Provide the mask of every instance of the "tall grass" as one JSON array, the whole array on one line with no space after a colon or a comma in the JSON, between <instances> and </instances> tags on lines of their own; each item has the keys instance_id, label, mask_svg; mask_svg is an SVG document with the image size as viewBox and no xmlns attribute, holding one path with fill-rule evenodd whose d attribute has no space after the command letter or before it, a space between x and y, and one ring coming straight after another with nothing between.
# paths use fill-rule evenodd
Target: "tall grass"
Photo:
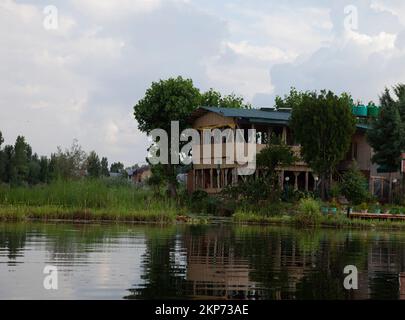
<instances>
[{"instance_id":1,"label":"tall grass","mask_svg":"<svg viewBox=\"0 0 405 320\"><path fill-rule=\"evenodd\" d=\"M167 220L174 219L179 210L173 200L166 198L157 199L150 191L138 188L130 184L125 183L114 183L106 179L90 180L85 179L78 181L56 181L50 184L31 187L18 187L0 186L0 219L13 216L57 218L107 219L134 220Z\"/></svg>"}]
</instances>

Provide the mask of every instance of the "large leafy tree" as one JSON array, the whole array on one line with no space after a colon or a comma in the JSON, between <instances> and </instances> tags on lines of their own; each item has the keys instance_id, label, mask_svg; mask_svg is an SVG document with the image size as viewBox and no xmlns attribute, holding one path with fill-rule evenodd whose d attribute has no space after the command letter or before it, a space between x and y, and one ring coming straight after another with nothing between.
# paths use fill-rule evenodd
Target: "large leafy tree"
<instances>
[{"instance_id":1,"label":"large leafy tree","mask_svg":"<svg viewBox=\"0 0 405 320\"><path fill-rule=\"evenodd\" d=\"M386 88L380 98L381 109L380 110L379 117L372 123L372 127L368 134L368 140L374 151L372 161L382 167L386 172L396 172L400 168L401 154L404 149L404 134L405 112L405 91L403 85L398 85L394 90L397 100L392 97L389 90Z\"/></svg>"},{"instance_id":2,"label":"large leafy tree","mask_svg":"<svg viewBox=\"0 0 405 320\"><path fill-rule=\"evenodd\" d=\"M331 92L322 91L318 94L317 92L308 92L302 95L300 103L297 103L292 110L290 124L296 139L301 145L301 155L308 164L321 178L321 197L326 198L329 186L329 180L338 163L343 159L349 148L352 136L355 131L355 120L351 110L351 99L349 95L345 94L338 96Z\"/></svg>"},{"instance_id":3,"label":"large leafy tree","mask_svg":"<svg viewBox=\"0 0 405 320\"><path fill-rule=\"evenodd\" d=\"M149 135L153 129L162 129L166 131L168 135L168 141L171 141L171 121L178 121L180 132L186 128L187 124L187 119L191 112L197 108L200 102L200 94L199 89L195 88L191 79L185 79L178 77L151 83L151 87L147 90L145 96L134 107L134 116L138 123L138 128L143 132ZM177 159L173 159L169 151L168 164L163 165L164 178L167 183L170 196L177 197L177 183L176 178L178 165L173 163L178 163Z\"/></svg>"}]
</instances>

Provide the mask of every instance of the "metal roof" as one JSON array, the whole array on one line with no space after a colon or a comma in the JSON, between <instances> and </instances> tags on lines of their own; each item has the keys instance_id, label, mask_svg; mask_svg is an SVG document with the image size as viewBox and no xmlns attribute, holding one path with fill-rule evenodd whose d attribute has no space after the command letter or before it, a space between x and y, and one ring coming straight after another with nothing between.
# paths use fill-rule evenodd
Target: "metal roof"
<instances>
[{"instance_id":1,"label":"metal roof","mask_svg":"<svg viewBox=\"0 0 405 320\"><path fill-rule=\"evenodd\" d=\"M291 113L287 111L266 111L258 109L247 109L229 108L211 107L203 106L198 109L191 115L192 120L201 116L207 112L213 112L221 115L225 117L229 117L247 120L252 123L261 123L278 124L282 124L287 125L290 118ZM360 124L360 123L356 125L358 129L366 130L370 127L366 124Z\"/></svg>"}]
</instances>

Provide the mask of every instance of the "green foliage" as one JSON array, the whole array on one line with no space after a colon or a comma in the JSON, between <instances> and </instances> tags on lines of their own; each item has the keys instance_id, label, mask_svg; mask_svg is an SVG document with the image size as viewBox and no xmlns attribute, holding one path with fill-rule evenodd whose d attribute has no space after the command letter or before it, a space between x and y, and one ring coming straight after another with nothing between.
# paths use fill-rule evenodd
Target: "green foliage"
<instances>
[{"instance_id":1,"label":"green foliage","mask_svg":"<svg viewBox=\"0 0 405 320\"><path fill-rule=\"evenodd\" d=\"M98 156L95 151L91 151L87 158L86 162L87 168L87 172L88 176L92 178L96 178L100 177L101 173L101 164Z\"/></svg>"},{"instance_id":2,"label":"green foliage","mask_svg":"<svg viewBox=\"0 0 405 320\"><path fill-rule=\"evenodd\" d=\"M20 184L27 180L29 172L29 164L32 152L31 147L25 142L25 138L21 136L18 136L15 143L14 148L14 154L13 165L15 168L15 176L12 177L12 182Z\"/></svg>"},{"instance_id":3,"label":"green foliage","mask_svg":"<svg viewBox=\"0 0 405 320\"><path fill-rule=\"evenodd\" d=\"M120 162L114 162L116 163L112 163L110 168L110 172L115 173L122 173L124 170L124 164Z\"/></svg>"},{"instance_id":4,"label":"green foliage","mask_svg":"<svg viewBox=\"0 0 405 320\"><path fill-rule=\"evenodd\" d=\"M296 139L301 145L301 154L305 162L317 173L321 176L322 188L322 196L325 197L326 185L327 179L345 155L350 146L351 138L355 131L355 120L351 110L351 99L349 95L343 94L339 97L331 92L321 91L321 93L311 92L303 94L300 98L300 102L293 107L290 124Z\"/></svg>"},{"instance_id":5,"label":"green foliage","mask_svg":"<svg viewBox=\"0 0 405 320\"><path fill-rule=\"evenodd\" d=\"M297 224L304 226L315 226L317 225L321 222L322 218L320 207L320 205L316 200L309 198L304 198L306 199L301 199L298 206L298 212L295 217L295 220Z\"/></svg>"},{"instance_id":6,"label":"green foliage","mask_svg":"<svg viewBox=\"0 0 405 320\"><path fill-rule=\"evenodd\" d=\"M342 194L353 204L357 205L363 202L367 202L371 197L370 193L369 193L366 179L359 169L355 163L343 174L341 186L340 186Z\"/></svg>"},{"instance_id":7,"label":"green foliage","mask_svg":"<svg viewBox=\"0 0 405 320\"><path fill-rule=\"evenodd\" d=\"M277 109L284 108L293 109L297 106L301 105L303 98L306 94L307 93L297 91L294 87L292 87L289 94L284 96L284 98L279 97L281 96L276 96L275 101L275 105Z\"/></svg>"},{"instance_id":8,"label":"green foliage","mask_svg":"<svg viewBox=\"0 0 405 320\"><path fill-rule=\"evenodd\" d=\"M0 130L0 183L3 180L5 168L5 156L4 152L1 147L4 141L4 139L2 135L2 133Z\"/></svg>"},{"instance_id":9,"label":"green foliage","mask_svg":"<svg viewBox=\"0 0 405 320\"><path fill-rule=\"evenodd\" d=\"M134 116L138 123L139 130L149 135L153 129L160 129L165 130L168 135L168 141L171 141L171 121L178 121L180 132L184 130L187 126L187 119L191 112L199 106L200 98L200 94L199 89L195 88L191 79L185 79L178 77L151 83L151 87L146 91L145 95L134 107ZM177 164L179 159L171 159L171 155L169 152L168 164L163 165L162 176L167 183L170 196L177 197L177 185L176 181L177 171Z\"/></svg>"},{"instance_id":10,"label":"green foliage","mask_svg":"<svg viewBox=\"0 0 405 320\"><path fill-rule=\"evenodd\" d=\"M103 157L101 160L101 176L108 177L109 175L108 161L106 157Z\"/></svg>"},{"instance_id":11,"label":"green foliage","mask_svg":"<svg viewBox=\"0 0 405 320\"><path fill-rule=\"evenodd\" d=\"M51 154L51 166L50 164L51 174L53 179L62 179L66 180L78 178L82 175L85 168L86 157L87 159L86 153L82 149L77 140L74 140L70 148L63 151L59 146L56 154Z\"/></svg>"},{"instance_id":12,"label":"green foliage","mask_svg":"<svg viewBox=\"0 0 405 320\"><path fill-rule=\"evenodd\" d=\"M210 90L202 94L200 100L201 98L200 105L205 106L228 108L251 109L251 104L245 103L243 97L232 94L226 96L222 96L221 93L211 88Z\"/></svg>"},{"instance_id":13,"label":"green foliage","mask_svg":"<svg viewBox=\"0 0 405 320\"><path fill-rule=\"evenodd\" d=\"M404 130L405 122L405 89L404 85L399 85L394 88L396 96L396 101L391 95L389 89L386 89L380 98L381 109L378 117L372 123L372 128L368 133L368 140L371 146L374 150L374 154L372 159L373 163L376 163L381 166L386 170L390 172L397 172L400 166L401 154L405 146Z\"/></svg>"}]
</instances>

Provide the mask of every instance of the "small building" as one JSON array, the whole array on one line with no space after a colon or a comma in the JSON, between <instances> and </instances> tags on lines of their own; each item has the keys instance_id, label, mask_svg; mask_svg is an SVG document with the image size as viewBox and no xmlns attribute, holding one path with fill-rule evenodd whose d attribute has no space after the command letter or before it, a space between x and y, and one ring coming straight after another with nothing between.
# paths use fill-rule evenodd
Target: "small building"
<instances>
[{"instance_id":1,"label":"small building","mask_svg":"<svg viewBox=\"0 0 405 320\"><path fill-rule=\"evenodd\" d=\"M148 165L138 168L134 169L130 172L128 172L128 175L132 182L136 184L141 184L145 183L148 178L152 175L151 169L149 165Z\"/></svg>"}]
</instances>

